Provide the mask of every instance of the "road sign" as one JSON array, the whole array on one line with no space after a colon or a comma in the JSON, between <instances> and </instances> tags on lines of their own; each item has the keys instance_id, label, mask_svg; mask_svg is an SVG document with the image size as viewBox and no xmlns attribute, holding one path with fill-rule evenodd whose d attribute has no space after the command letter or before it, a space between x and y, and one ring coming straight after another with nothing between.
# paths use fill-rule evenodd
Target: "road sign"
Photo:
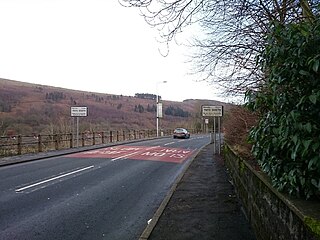
<instances>
[{"instance_id":1,"label":"road sign","mask_svg":"<svg viewBox=\"0 0 320 240\"><path fill-rule=\"evenodd\" d=\"M223 115L223 106L218 106L209 105L205 106L202 106L202 116L205 117L222 117Z\"/></svg>"},{"instance_id":2,"label":"road sign","mask_svg":"<svg viewBox=\"0 0 320 240\"><path fill-rule=\"evenodd\" d=\"M158 102L160 103L157 103L157 118L162 118L163 116L162 107L162 103Z\"/></svg>"},{"instance_id":3,"label":"road sign","mask_svg":"<svg viewBox=\"0 0 320 240\"><path fill-rule=\"evenodd\" d=\"M71 117L84 117L88 116L88 108L86 107L71 107Z\"/></svg>"}]
</instances>

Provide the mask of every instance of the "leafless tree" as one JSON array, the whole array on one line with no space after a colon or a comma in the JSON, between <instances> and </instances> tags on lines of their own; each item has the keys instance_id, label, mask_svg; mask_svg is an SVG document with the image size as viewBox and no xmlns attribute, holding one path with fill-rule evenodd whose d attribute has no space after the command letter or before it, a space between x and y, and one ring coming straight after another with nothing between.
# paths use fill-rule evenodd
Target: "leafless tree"
<instances>
[{"instance_id":1,"label":"leafless tree","mask_svg":"<svg viewBox=\"0 0 320 240\"><path fill-rule=\"evenodd\" d=\"M243 94L246 90L258 87L264 80L263 74L257 66L257 57L264 48L266 37L272 22L287 23L300 21L302 18L306 18L312 19L319 3L319 0L310 1L306 0L186 0L118 0L123 6L132 7L138 7L146 21L150 25L158 29L162 40L167 44L174 39L176 35L183 31L187 27L196 23L199 27L199 34L189 41L190 47L194 48L192 52L193 72L198 79L218 84L226 90L225 93L234 94Z\"/></svg>"}]
</instances>

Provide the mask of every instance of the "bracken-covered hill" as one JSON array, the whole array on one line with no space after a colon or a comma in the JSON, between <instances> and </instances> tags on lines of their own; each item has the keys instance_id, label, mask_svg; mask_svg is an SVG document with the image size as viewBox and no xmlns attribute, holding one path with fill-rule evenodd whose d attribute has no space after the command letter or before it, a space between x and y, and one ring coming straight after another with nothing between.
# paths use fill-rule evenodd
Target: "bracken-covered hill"
<instances>
[{"instance_id":1,"label":"bracken-covered hill","mask_svg":"<svg viewBox=\"0 0 320 240\"><path fill-rule=\"evenodd\" d=\"M70 132L74 124L75 118L70 116L71 106L84 106L88 107L88 117L80 117L80 131L95 131L99 130L103 131L112 130L155 129L156 119L156 103L149 93L145 99L143 94L137 94L134 96L127 96L106 94L73 90L10 80L0 78L0 136L11 134L30 134L39 133L46 134L60 132ZM163 118L160 125L162 129L172 129L176 127L185 127L191 129L201 129L203 120L201 117L201 105L224 105L226 110L228 110L228 104L212 100L198 100L191 99L181 102L167 101L163 99Z\"/></svg>"}]
</instances>

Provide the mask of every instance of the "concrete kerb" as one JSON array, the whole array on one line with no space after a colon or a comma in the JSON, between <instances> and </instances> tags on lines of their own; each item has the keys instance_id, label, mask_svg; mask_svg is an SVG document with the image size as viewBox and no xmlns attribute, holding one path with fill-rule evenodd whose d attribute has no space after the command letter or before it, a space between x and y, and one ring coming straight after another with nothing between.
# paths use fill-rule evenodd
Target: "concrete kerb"
<instances>
[{"instance_id":1,"label":"concrete kerb","mask_svg":"<svg viewBox=\"0 0 320 240\"><path fill-rule=\"evenodd\" d=\"M147 240L150 236L152 232L160 218L170 200L178 185L181 180L185 174L187 170L199 153L203 148L210 144L210 143L201 148L194 154L192 159L186 164L182 171L176 179L173 184L170 190L161 203L159 207L153 216L150 223L148 224L141 235L140 234L139 240Z\"/></svg>"},{"instance_id":2,"label":"concrete kerb","mask_svg":"<svg viewBox=\"0 0 320 240\"><path fill-rule=\"evenodd\" d=\"M98 145L94 145L82 147L66 149L50 151L48 152L44 152L32 154L28 154L13 156L8 157L0 158L0 167L3 166L11 165L20 163L27 162L44 159L46 158L53 157L61 156L69 154L81 152L98 149L108 147L131 143L141 142L149 140L158 139L156 138L149 138L145 139L141 139L126 141L121 141L113 143L102 144ZM167 138L167 136L165 137L159 137L162 138Z\"/></svg>"}]
</instances>

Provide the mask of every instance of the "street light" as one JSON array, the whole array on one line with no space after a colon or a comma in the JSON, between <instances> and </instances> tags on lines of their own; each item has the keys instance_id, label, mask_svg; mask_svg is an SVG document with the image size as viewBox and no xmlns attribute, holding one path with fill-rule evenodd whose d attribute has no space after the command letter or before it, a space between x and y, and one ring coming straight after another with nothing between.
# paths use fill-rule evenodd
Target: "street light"
<instances>
[{"instance_id":1,"label":"street light","mask_svg":"<svg viewBox=\"0 0 320 240\"><path fill-rule=\"evenodd\" d=\"M167 83L167 81L159 81L161 82L157 82L156 85L156 107L157 105L156 114L156 132L158 138L159 135L159 126L160 110L159 98L158 89L158 85L162 83ZM161 107L161 111L162 113L162 109Z\"/></svg>"}]
</instances>

